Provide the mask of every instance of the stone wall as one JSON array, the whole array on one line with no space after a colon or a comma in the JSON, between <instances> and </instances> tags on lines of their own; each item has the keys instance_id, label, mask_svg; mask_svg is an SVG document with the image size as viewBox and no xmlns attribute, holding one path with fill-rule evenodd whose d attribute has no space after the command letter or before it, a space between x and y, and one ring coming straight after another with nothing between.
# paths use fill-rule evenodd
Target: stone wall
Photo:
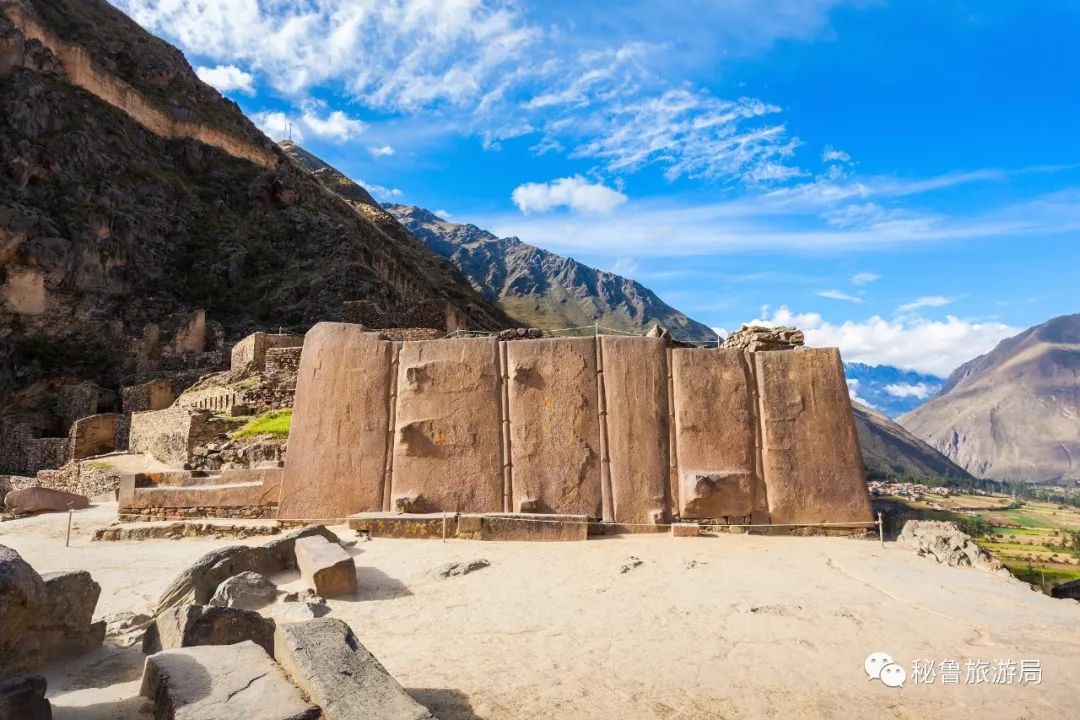
<instances>
[{"instance_id":1,"label":"stone wall","mask_svg":"<svg viewBox=\"0 0 1080 720\"><path fill-rule=\"evenodd\" d=\"M266 355L269 350L277 348L296 348L302 346L304 337L290 334L273 334L261 332L255 332L242 339L233 346L231 353L231 370L236 371L263 371L266 367Z\"/></svg>"},{"instance_id":2,"label":"stone wall","mask_svg":"<svg viewBox=\"0 0 1080 720\"><path fill-rule=\"evenodd\" d=\"M302 348L298 345L296 346L286 347L268 348L265 357L264 372L271 374L276 373L295 373L298 371Z\"/></svg>"},{"instance_id":3,"label":"stone wall","mask_svg":"<svg viewBox=\"0 0 1080 720\"><path fill-rule=\"evenodd\" d=\"M120 421L123 416L113 413L103 413L82 418L74 422L69 433L69 459L77 460L114 451L117 447L117 437L121 426Z\"/></svg>"},{"instance_id":4,"label":"stone wall","mask_svg":"<svg viewBox=\"0 0 1080 720\"><path fill-rule=\"evenodd\" d=\"M195 447L210 441L230 429L232 425L212 417L209 411L197 410L178 406L156 411L139 412L132 414L129 435L129 450L133 453L147 453L163 463L181 466L190 461Z\"/></svg>"},{"instance_id":5,"label":"stone wall","mask_svg":"<svg viewBox=\"0 0 1080 720\"><path fill-rule=\"evenodd\" d=\"M165 378L158 378L147 382L122 388L122 407L125 414L130 414L137 412L160 410L169 407L175 400L171 382Z\"/></svg>"},{"instance_id":6,"label":"stone wall","mask_svg":"<svg viewBox=\"0 0 1080 720\"><path fill-rule=\"evenodd\" d=\"M499 342L492 338L390 342L353 324L321 323L310 330L302 355L280 505L281 519L335 519L362 512L546 513L596 518L613 525L655 527L676 518L732 524L785 524L870 521L870 505L839 353L833 349L749 353L734 349L667 349L663 339L612 336Z\"/></svg>"}]
</instances>

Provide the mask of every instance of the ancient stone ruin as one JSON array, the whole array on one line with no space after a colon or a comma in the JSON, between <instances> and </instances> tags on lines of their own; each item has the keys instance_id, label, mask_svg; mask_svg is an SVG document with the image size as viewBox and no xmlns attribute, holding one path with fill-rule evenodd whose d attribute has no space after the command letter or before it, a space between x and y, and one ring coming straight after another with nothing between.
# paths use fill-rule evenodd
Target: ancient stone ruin
<instances>
[{"instance_id":1,"label":"ancient stone ruin","mask_svg":"<svg viewBox=\"0 0 1080 720\"><path fill-rule=\"evenodd\" d=\"M303 350L278 512L282 520L340 519L361 514L357 522L378 523L395 513L422 521L432 513L474 514L519 521L534 517L592 520L629 528L662 528L673 519L734 524L775 525L866 523L872 515L839 353L834 348L749 352L736 349L672 349L660 338L608 336L501 342L495 337L391 342L356 325L320 322L308 333Z\"/></svg>"}]
</instances>

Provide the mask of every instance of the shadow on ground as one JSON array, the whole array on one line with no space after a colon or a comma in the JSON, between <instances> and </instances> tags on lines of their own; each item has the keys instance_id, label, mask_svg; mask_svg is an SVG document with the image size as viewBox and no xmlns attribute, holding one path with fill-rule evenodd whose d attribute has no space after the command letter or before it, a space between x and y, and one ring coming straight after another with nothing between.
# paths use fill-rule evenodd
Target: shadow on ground
<instances>
[{"instance_id":1,"label":"shadow on ground","mask_svg":"<svg viewBox=\"0 0 1080 720\"><path fill-rule=\"evenodd\" d=\"M356 570L358 593L358 600L389 599L411 596L413 594L403 582L387 575L377 568L365 566L358 566Z\"/></svg>"},{"instance_id":2,"label":"shadow on ground","mask_svg":"<svg viewBox=\"0 0 1080 720\"><path fill-rule=\"evenodd\" d=\"M468 697L462 692L458 690L442 688L407 688L406 692L415 700L426 707L440 720L484 720L474 710Z\"/></svg>"}]
</instances>

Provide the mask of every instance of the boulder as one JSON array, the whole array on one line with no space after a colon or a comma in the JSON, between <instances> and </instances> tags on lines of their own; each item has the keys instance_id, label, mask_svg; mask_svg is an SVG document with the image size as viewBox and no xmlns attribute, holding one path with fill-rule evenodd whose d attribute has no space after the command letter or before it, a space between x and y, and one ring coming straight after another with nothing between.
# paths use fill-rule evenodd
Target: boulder
<instances>
[{"instance_id":1,"label":"boulder","mask_svg":"<svg viewBox=\"0 0 1080 720\"><path fill-rule=\"evenodd\" d=\"M65 571L44 574L45 600L39 607L34 624L40 654L48 660L81 655L101 646L107 629L105 620L93 622L93 615L101 590L100 585L85 571Z\"/></svg>"},{"instance_id":2,"label":"boulder","mask_svg":"<svg viewBox=\"0 0 1080 720\"><path fill-rule=\"evenodd\" d=\"M24 651L23 640L39 607L45 598L45 587L41 577L13 550L0 544L0 628L4 628L0 635L0 674L22 669Z\"/></svg>"},{"instance_id":3,"label":"boulder","mask_svg":"<svg viewBox=\"0 0 1080 720\"><path fill-rule=\"evenodd\" d=\"M319 536L333 543L339 542L337 536L322 525L311 525L283 536L261 546L229 546L206 554L177 576L161 596L155 611L155 616L169 608L192 603L201 605L208 603L224 580L245 571L251 571L266 575L283 570L297 568L294 547L297 540L306 537Z\"/></svg>"},{"instance_id":4,"label":"boulder","mask_svg":"<svg viewBox=\"0 0 1080 720\"><path fill-rule=\"evenodd\" d=\"M13 490L5 496L4 502L8 512L17 515L33 513L66 511L70 509L84 509L90 506L89 499L83 495L42 487L33 487Z\"/></svg>"},{"instance_id":5,"label":"boulder","mask_svg":"<svg viewBox=\"0 0 1080 720\"><path fill-rule=\"evenodd\" d=\"M275 633L275 657L286 673L322 710L325 720L359 720L371 718L382 720L425 720L433 717L427 709L415 701L358 640L347 624L335 618L324 618L300 623L282 624Z\"/></svg>"},{"instance_id":6,"label":"boulder","mask_svg":"<svg viewBox=\"0 0 1080 720\"><path fill-rule=\"evenodd\" d=\"M105 622L92 623L92 616L101 588L86 571L50 573L42 577L12 549L0 545L0 630L0 674L37 671L54 659L82 654L101 645L105 632Z\"/></svg>"},{"instance_id":7,"label":"boulder","mask_svg":"<svg viewBox=\"0 0 1080 720\"><path fill-rule=\"evenodd\" d=\"M171 649L210 645L229 645L250 640L272 654L275 622L253 611L234 608L185 605L165 610L147 629L143 639L143 653L148 654Z\"/></svg>"},{"instance_id":8,"label":"boulder","mask_svg":"<svg viewBox=\"0 0 1080 720\"><path fill-rule=\"evenodd\" d=\"M475 559L475 560L464 562L453 562L442 565L432 570L429 574L436 579L446 579L450 577L466 575L477 570L485 568L490 566L490 562L485 559Z\"/></svg>"},{"instance_id":9,"label":"boulder","mask_svg":"<svg viewBox=\"0 0 1080 720\"><path fill-rule=\"evenodd\" d=\"M209 602L210 606L218 606L251 610L255 610L273 602L277 595L277 587L264 576L256 572L245 571L226 579L220 584Z\"/></svg>"},{"instance_id":10,"label":"boulder","mask_svg":"<svg viewBox=\"0 0 1080 720\"><path fill-rule=\"evenodd\" d=\"M1063 583L1054 586L1051 590L1051 596L1055 598L1080 600L1080 580L1075 580Z\"/></svg>"},{"instance_id":11,"label":"boulder","mask_svg":"<svg viewBox=\"0 0 1080 720\"><path fill-rule=\"evenodd\" d=\"M47 686L45 678L39 675L17 675L8 677L0 677L0 718L15 720L52 720L51 704L45 697Z\"/></svg>"},{"instance_id":12,"label":"boulder","mask_svg":"<svg viewBox=\"0 0 1080 720\"><path fill-rule=\"evenodd\" d=\"M324 602L305 601L283 602L275 611L275 617L279 623L301 622L322 617L330 613L330 609Z\"/></svg>"},{"instance_id":13,"label":"boulder","mask_svg":"<svg viewBox=\"0 0 1080 720\"><path fill-rule=\"evenodd\" d=\"M953 522L908 520L896 541L914 548L919 555L932 557L939 562L952 566L973 567L996 572L1007 572L1002 564L981 548Z\"/></svg>"},{"instance_id":14,"label":"boulder","mask_svg":"<svg viewBox=\"0 0 1080 720\"><path fill-rule=\"evenodd\" d=\"M249 641L225 646L203 646L161 651L148 657L145 663L140 694L154 701L156 720L317 720L320 716L319 710L304 700L302 695L261 647Z\"/></svg>"},{"instance_id":15,"label":"boulder","mask_svg":"<svg viewBox=\"0 0 1080 720\"><path fill-rule=\"evenodd\" d=\"M329 542L320 535L298 539L295 544L296 562L301 574L301 578L322 597L334 597L354 594L356 590L356 567L351 557L339 544Z\"/></svg>"}]
</instances>

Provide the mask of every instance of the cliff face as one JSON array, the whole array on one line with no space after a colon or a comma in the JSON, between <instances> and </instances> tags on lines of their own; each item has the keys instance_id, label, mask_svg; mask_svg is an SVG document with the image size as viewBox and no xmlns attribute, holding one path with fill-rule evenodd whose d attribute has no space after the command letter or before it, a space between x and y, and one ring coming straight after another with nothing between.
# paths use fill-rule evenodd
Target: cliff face
<instances>
[{"instance_id":1,"label":"cliff face","mask_svg":"<svg viewBox=\"0 0 1080 720\"><path fill-rule=\"evenodd\" d=\"M466 318L471 327L496 328L510 323L506 316L384 212L372 218L335 195L265 138L234 104L198 79L179 51L147 33L103 0L3 0L0 4L0 408L20 388L61 377L113 385L135 369L134 347L152 325L160 326L164 343L183 324L175 319L199 307L232 338L261 327L304 329L318 320L341 318L343 300L364 300L376 312L392 318L396 310L425 305Z\"/></svg>"},{"instance_id":2,"label":"cliff face","mask_svg":"<svg viewBox=\"0 0 1080 720\"><path fill-rule=\"evenodd\" d=\"M716 341L716 334L708 326L693 320L660 300L652 291L637 282L610 272L601 271L527 244L516 238L500 238L473 225L451 223L422 208L402 205L387 205L387 209L410 231L440 255L450 259L485 296L515 317L543 329L599 324L629 332L644 332L655 323L662 324L679 340Z\"/></svg>"},{"instance_id":3,"label":"cliff face","mask_svg":"<svg viewBox=\"0 0 1080 720\"><path fill-rule=\"evenodd\" d=\"M899 419L900 424L976 476L995 479L1030 481L1080 480L1080 314L1055 318L1000 343L994 350L965 364L952 373L938 396Z\"/></svg>"},{"instance_id":4,"label":"cliff face","mask_svg":"<svg viewBox=\"0 0 1080 720\"><path fill-rule=\"evenodd\" d=\"M869 478L901 478L906 475L927 476L945 476L963 479L972 477L968 472L888 418L857 402L851 402L864 463Z\"/></svg>"}]
</instances>

